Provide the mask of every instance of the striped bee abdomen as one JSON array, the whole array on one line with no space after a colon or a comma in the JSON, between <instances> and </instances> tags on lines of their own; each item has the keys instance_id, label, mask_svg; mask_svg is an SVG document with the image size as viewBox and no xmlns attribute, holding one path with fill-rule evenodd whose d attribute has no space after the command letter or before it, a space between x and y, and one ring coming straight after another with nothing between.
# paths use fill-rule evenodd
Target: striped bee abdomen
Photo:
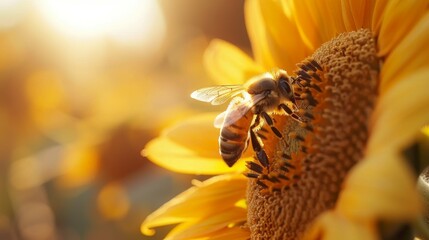
<instances>
[{"instance_id":1,"label":"striped bee abdomen","mask_svg":"<svg viewBox=\"0 0 429 240\"><path fill-rule=\"evenodd\" d=\"M220 131L219 143L219 147L221 156L225 162L229 167L233 166L238 160L246 149L248 145L250 124L251 126L253 118L253 112L249 110L246 114L232 124L222 127ZM229 114L235 114L232 112L225 116L225 122L231 115Z\"/></svg>"}]
</instances>

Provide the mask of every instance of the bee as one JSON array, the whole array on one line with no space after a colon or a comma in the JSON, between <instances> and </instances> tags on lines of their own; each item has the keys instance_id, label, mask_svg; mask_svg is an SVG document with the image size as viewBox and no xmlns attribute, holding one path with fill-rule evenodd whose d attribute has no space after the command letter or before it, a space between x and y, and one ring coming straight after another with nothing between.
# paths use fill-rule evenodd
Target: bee
<instances>
[{"instance_id":1,"label":"bee","mask_svg":"<svg viewBox=\"0 0 429 240\"><path fill-rule=\"evenodd\" d=\"M265 122L268 124L272 131L277 137L282 138L281 132L274 126L274 122L271 116L273 114L287 115L299 122L303 121L300 116L296 114L298 110L296 99L293 88L296 79L288 75L286 71L280 69L272 73L268 72L254 77L242 85L222 85L204 88L194 91L190 96L197 100L210 103L213 105L219 105L224 103L231 99L227 109L216 117L214 123L215 127L220 128L219 145L220 155L228 166L231 167L235 164L247 148L250 141L259 161L264 167L268 167L269 163L267 155L263 149L259 139L256 133Z\"/></svg>"}]
</instances>

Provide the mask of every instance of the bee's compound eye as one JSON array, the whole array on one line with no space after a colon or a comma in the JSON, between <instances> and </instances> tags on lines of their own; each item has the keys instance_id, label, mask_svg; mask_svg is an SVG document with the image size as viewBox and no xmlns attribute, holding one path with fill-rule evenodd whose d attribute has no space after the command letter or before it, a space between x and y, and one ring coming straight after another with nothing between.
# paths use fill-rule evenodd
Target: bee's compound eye
<instances>
[{"instance_id":1,"label":"bee's compound eye","mask_svg":"<svg viewBox=\"0 0 429 240\"><path fill-rule=\"evenodd\" d=\"M288 79L283 77L281 78L280 78L279 82L279 86L280 90L288 96L292 94L292 92L293 92L290 84L289 83Z\"/></svg>"}]
</instances>

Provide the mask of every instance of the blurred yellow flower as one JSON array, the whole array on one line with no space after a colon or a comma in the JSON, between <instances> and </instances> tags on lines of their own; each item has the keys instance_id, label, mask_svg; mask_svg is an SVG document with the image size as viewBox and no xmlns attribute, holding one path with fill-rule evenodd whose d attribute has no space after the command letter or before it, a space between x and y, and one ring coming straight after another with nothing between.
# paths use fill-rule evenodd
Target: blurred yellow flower
<instances>
[{"instance_id":1,"label":"blurred yellow flower","mask_svg":"<svg viewBox=\"0 0 429 240\"><path fill-rule=\"evenodd\" d=\"M429 18L427 1L341 1L337 0L321 1L306 0L286 1L247 0L245 6L246 22L254 56L254 60L233 45L219 40L213 41L206 51L205 62L208 72L219 84L240 84L257 74L279 68L299 75L301 70L311 74L296 90L302 99L297 104L311 121L301 125L285 117L275 117L276 125L283 133L284 139L280 140L269 136L263 141L270 160L270 169L258 173L257 179L247 179L241 176L245 160L249 161L249 153L232 169L226 168L217 153L217 132L211 127L215 114L194 117L165 131L162 135L148 144L144 152L151 160L173 171L201 174L221 174L195 186L170 201L146 218L141 227L143 234L153 234L152 227L181 223L169 233L167 239L346 239L375 239L395 234L395 228L380 230L379 223L407 223L417 218L421 211L421 203L415 188L415 177L405 162L402 152L415 141L422 127L429 122L428 67ZM305 65L313 59L322 66L322 70L312 69ZM246 198L245 208L235 209ZM279 175L288 180L279 180Z\"/></svg>"}]
</instances>

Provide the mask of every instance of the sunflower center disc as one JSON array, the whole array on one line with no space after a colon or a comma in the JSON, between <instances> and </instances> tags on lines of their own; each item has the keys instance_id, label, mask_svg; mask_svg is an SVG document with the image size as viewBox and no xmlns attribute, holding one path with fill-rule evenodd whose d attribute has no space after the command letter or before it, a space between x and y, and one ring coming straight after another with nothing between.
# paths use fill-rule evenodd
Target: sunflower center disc
<instances>
[{"instance_id":1,"label":"sunflower center disc","mask_svg":"<svg viewBox=\"0 0 429 240\"><path fill-rule=\"evenodd\" d=\"M266 169L257 179L250 179L248 189L248 223L252 239L299 239L313 219L326 210L333 208L340 192L342 183L351 167L363 157L370 126L370 118L377 96L378 79L380 62L376 54L376 44L369 30L362 29L355 32L344 33L324 44L308 59L298 66L297 75L307 76L294 87L302 99L297 101L301 111L300 114L308 121L300 124L288 117L280 116L275 117L277 128L282 130L284 138L279 140L275 137L267 136L264 141L264 146L270 159L270 169ZM310 64L314 59L322 69L316 69Z\"/></svg>"}]
</instances>

